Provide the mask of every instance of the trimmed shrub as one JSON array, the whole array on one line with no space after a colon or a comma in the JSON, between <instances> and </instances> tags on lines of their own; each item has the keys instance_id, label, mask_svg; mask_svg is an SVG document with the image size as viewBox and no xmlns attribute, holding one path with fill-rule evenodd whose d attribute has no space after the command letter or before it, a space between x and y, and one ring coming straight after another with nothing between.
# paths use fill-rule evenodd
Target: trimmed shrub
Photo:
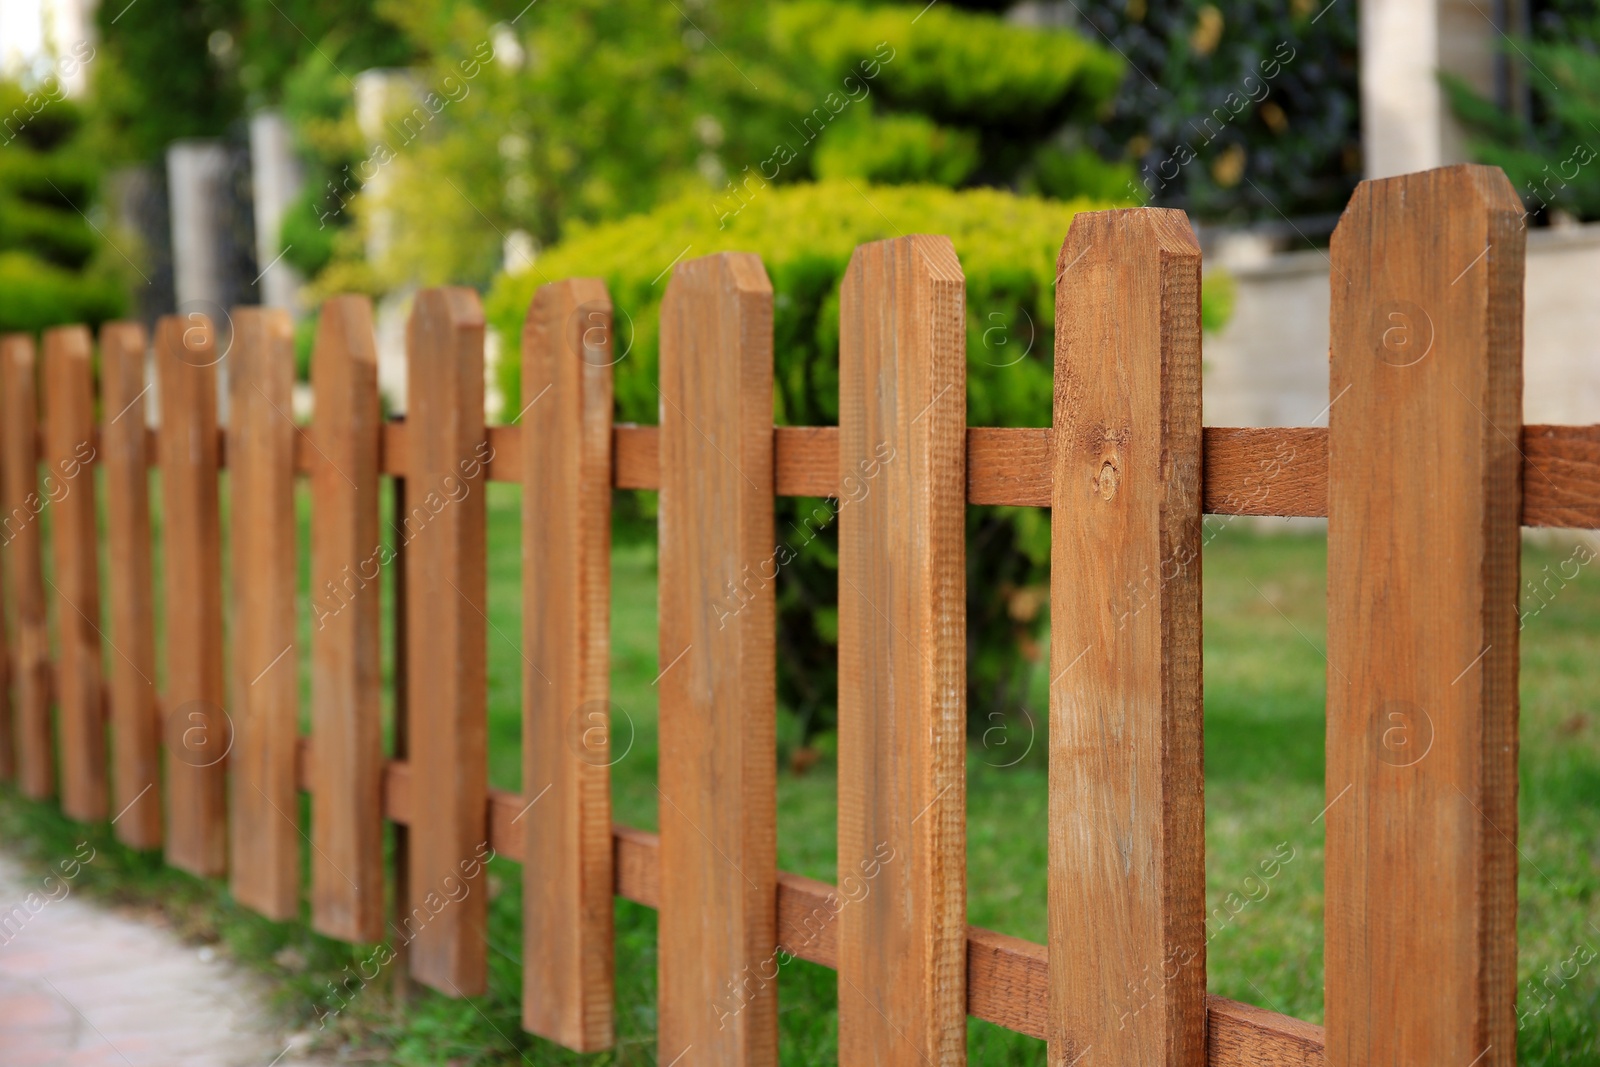
<instances>
[{"instance_id":1,"label":"trimmed shrub","mask_svg":"<svg viewBox=\"0 0 1600 1067\"><path fill-rule=\"evenodd\" d=\"M727 249L760 253L774 288L775 422L790 425L838 424L838 291L852 252L859 244L910 233L938 233L950 236L966 275L969 425L1048 426L1052 416L1054 281L1058 252L1075 212L1103 205L1022 197L992 190L953 191L931 186L878 187L846 182L763 188L720 224L700 197L687 197L645 215L584 230L546 252L531 271L499 276L487 300L487 314L503 341L498 375L509 413L520 409L520 329L535 288L546 282L579 275L604 278L615 306L615 395L619 421L657 422L658 316L670 264ZM1015 712L1025 700L1032 666L1039 658L1049 547L1048 515L1037 508L968 508L969 720L983 725L992 711ZM833 727L836 690L836 528L829 520L813 540L789 543L797 557L778 574L779 694L788 736L809 740ZM777 527L780 533L827 503L808 499L779 499ZM653 515L654 494L641 494L620 504L624 514Z\"/></svg>"}]
</instances>

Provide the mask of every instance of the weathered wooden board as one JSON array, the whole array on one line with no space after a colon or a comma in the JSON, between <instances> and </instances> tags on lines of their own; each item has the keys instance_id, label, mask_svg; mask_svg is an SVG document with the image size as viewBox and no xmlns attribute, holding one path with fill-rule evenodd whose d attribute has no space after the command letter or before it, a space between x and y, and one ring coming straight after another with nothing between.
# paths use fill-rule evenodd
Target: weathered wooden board
<instances>
[{"instance_id":1,"label":"weathered wooden board","mask_svg":"<svg viewBox=\"0 0 1600 1067\"><path fill-rule=\"evenodd\" d=\"M777 1062L775 875L776 871L775 616L773 591L730 600L745 567L756 568L774 555L772 423L772 289L758 256L723 252L678 265L669 281L661 312L659 650L661 880L658 1061L668 1065L685 1056L726 1065L765 1065Z\"/></svg>"},{"instance_id":2,"label":"weathered wooden board","mask_svg":"<svg viewBox=\"0 0 1600 1067\"><path fill-rule=\"evenodd\" d=\"M407 498L411 510L402 525L408 598L406 678L409 757L425 797L410 825L406 930L411 977L446 994L471 997L486 989L486 904L482 861L489 849L485 812L487 792L486 707L486 555L483 468L487 455L484 425L483 316L477 295L467 288L426 289L417 295L408 327Z\"/></svg>"},{"instance_id":3,"label":"weathered wooden board","mask_svg":"<svg viewBox=\"0 0 1600 1067\"><path fill-rule=\"evenodd\" d=\"M840 313L839 548L839 885L847 903L839 912L839 1043L841 1064L962 1064L966 1058L966 865L965 798L966 672L965 531L966 376L964 278L949 238L918 235L858 246L843 281ZM754 575L768 584L776 578L775 566ZM773 563L786 563L784 544Z\"/></svg>"},{"instance_id":4,"label":"weathered wooden board","mask_svg":"<svg viewBox=\"0 0 1600 1067\"><path fill-rule=\"evenodd\" d=\"M93 463L95 459L94 390L91 335L84 326L64 326L45 331L43 338L43 386L45 415L43 457L47 480L61 488L51 505L52 565L59 661L55 677L60 732L61 800L63 812L80 821L97 821L109 817L109 772L103 687L99 571L98 520Z\"/></svg>"},{"instance_id":5,"label":"weathered wooden board","mask_svg":"<svg viewBox=\"0 0 1600 1067\"><path fill-rule=\"evenodd\" d=\"M149 489L151 459L146 424L147 398L153 384L146 379L148 339L143 326L130 322L107 323L101 330L102 406L101 457L105 492L109 626L109 693L112 745L115 830L119 840L135 848L156 848L162 844L161 729L158 695L155 686L155 633Z\"/></svg>"},{"instance_id":6,"label":"weathered wooden board","mask_svg":"<svg viewBox=\"0 0 1600 1067\"><path fill-rule=\"evenodd\" d=\"M231 526L230 712L235 732L230 762L230 888L237 901L272 919L298 918L301 840L299 799L293 775L298 726L299 680L296 616L299 579L293 458L297 429L292 419L294 372L294 328L288 313L280 309L238 308L233 313L233 336L229 372L230 404L227 442Z\"/></svg>"},{"instance_id":7,"label":"weathered wooden board","mask_svg":"<svg viewBox=\"0 0 1600 1067\"><path fill-rule=\"evenodd\" d=\"M66 487L52 476L41 486L38 468L36 350L31 336L14 334L0 338L0 372L3 397L3 539L12 605L11 678L15 686L14 727L17 785L23 794L39 800L55 792L55 770L50 709L52 680L42 557L41 513Z\"/></svg>"},{"instance_id":8,"label":"weathered wooden board","mask_svg":"<svg viewBox=\"0 0 1600 1067\"><path fill-rule=\"evenodd\" d=\"M159 395L166 673L163 716L167 794L166 859L173 865L199 876L219 876L226 871L225 767L234 741L234 726L224 707L226 684L223 669L223 610L218 470L220 465L217 407L217 364L227 351L219 352L215 327L204 315L164 316L157 325L156 356Z\"/></svg>"},{"instance_id":9,"label":"weathered wooden board","mask_svg":"<svg viewBox=\"0 0 1600 1067\"><path fill-rule=\"evenodd\" d=\"M384 835L380 794L383 762L380 586L382 568L398 566L384 542L379 523L379 457L381 416L372 310L366 297L340 295L323 303L312 354L313 413L311 491L311 711L316 799L312 807L311 905L313 927L326 935L362 944L382 940L384 929Z\"/></svg>"},{"instance_id":10,"label":"weathered wooden board","mask_svg":"<svg viewBox=\"0 0 1600 1067\"><path fill-rule=\"evenodd\" d=\"M1201 659L1201 451L1200 250L1184 213L1163 208L1078 213L1063 246L1057 297L1051 583L1051 682L1049 835L1050 1063L1064 1067L1086 1057L1098 1062L1193 1067L1205 1063L1205 895Z\"/></svg>"},{"instance_id":11,"label":"weathered wooden board","mask_svg":"<svg viewBox=\"0 0 1600 1067\"><path fill-rule=\"evenodd\" d=\"M602 282L575 278L538 289L524 324L522 351L524 409L521 416L523 628L523 790L527 805L518 815L524 837L524 945L523 1026L530 1031L579 1051L599 1051L614 1043L613 864L609 767L628 750L610 745L609 655L612 377L611 302Z\"/></svg>"},{"instance_id":12,"label":"weathered wooden board","mask_svg":"<svg viewBox=\"0 0 1600 1067\"><path fill-rule=\"evenodd\" d=\"M1463 165L1360 184L1334 234L1331 327L1329 486L1326 944L1327 1048L1329 1064L1511 1065L1515 1058L1519 529L1524 239L1521 204L1503 173L1493 168Z\"/></svg>"}]
</instances>

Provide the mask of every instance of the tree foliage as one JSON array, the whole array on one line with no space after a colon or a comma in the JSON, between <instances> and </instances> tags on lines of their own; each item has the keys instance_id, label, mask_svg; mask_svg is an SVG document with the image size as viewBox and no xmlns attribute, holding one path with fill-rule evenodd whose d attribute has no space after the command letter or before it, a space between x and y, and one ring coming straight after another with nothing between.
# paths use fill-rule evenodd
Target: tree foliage
<instances>
[{"instance_id":1,"label":"tree foliage","mask_svg":"<svg viewBox=\"0 0 1600 1067\"><path fill-rule=\"evenodd\" d=\"M357 159L359 197L337 222L400 227L409 238L376 263L359 263L366 241L322 242L338 285L378 289L404 281L489 280L506 235L525 232L537 248L559 240L570 226L626 216L697 191L713 219L730 213L761 188L829 177L962 186L992 185L1067 197L1125 187L1131 173L1080 147L1082 126L1106 110L1124 69L1117 55L1071 32L1015 26L988 14L910 4L860 5L829 0L795 0L767 6L714 2L675 6L641 0L577 0L527 8L512 25L471 4L420 5L390 12L414 41L429 41L430 60L414 74L418 100L432 94L441 101L417 136L389 140L383 163ZM300 233L330 206L326 190L301 207ZM495 58L470 80L460 70L486 44ZM351 161L331 154L338 170Z\"/></svg>"},{"instance_id":2,"label":"tree foliage","mask_svg":"<svg viewBox=\"0 0 1600 1067\"><path fill-rule=\"evenodd\" d=\"M1517 75L1531 90L1534 105L1528 118L1502 110L1458 78L1443 78L1453 106L1469 130L1472 150L1480 161L1503 167L1530 212L1542 216L1557 209L1587 220L1600 219L1600 16L1574 3L1548 11L1531 36L1507 45L1507 59L1518 68Z\"/></svg>"},{"instance_id":3,"label":"tree foliage","mask_svg":"<svg viewBox=\"0 0 1600 1067\"><path fill-rule=\"evenodd\" d=\"M13 82L0 82L0 246L0 331L34 331L53 325L77 322L97 324L122 312L124 281L115 262L117 255L91 221L99 193L100 168L88 142L82 111L62 91L60 81L53 76L26 88Z\"/></svg>"},{"instance_id":4,"label":"tree foliage","mask_svg":"<svg viewBox=\"0 0 1600 1067\"><path fill-rule=\"evenodd\" d=\"M1110 41L1131 63L1108 121L1089 130L1090 142L1109 158L1132 158L1138 171L1129 192L1150 203L1181 208L1211 221L1269 219L1341 211L1361 176L1356 4L1339 0L1111 0L1083 8L1092 36Z\"/></svg>"}]
</instances>

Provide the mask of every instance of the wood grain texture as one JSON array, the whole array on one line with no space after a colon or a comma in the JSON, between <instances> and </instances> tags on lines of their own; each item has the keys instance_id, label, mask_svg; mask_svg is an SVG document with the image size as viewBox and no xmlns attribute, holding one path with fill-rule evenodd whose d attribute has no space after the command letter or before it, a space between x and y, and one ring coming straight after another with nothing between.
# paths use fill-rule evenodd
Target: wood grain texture
<instances>
[{"instance_id":1,"label":"wood grain texture","mask_svg":"<svg viewBox=\"0 0 1600 1067\"><path fill-rule=\"evenodd\" d=\"M1205 427L1203 431L1203 508L1206 513L1221 514L1318 517L1326 514L1326 430L1322 428L1237 428ZM970 427L966 431L966 501L971 504L1050 507L1052 498L1053 432L1047 428ZM841 496L838 465L839 430L834 427L774 427L776 496ZM620 425L614 429L614 485L617 489L659 489L657 427ZM1600 525L1600 475L1597 471L1593 488L1594 504L1578 503ZM1563 456L1576 450L1565 438L1553 447Z\"/></svg>"},{"instance_id":2,"label":"wood grain texture","mask_svg":"<svg viewBox=\"0 0 1600 1067\"><path fill-rule=\"evenodd\" d=\"M109 818L109 772L103 684L97 505L93 470L95 389L91 364L92 338L85 326L64 326L43 333L44 460L47 476L62 487L51 509L52 562L58 653L56 698L60 731L61 802L64 813L83 822Z\"/></svg>"},{"instance_id":3,"label":"wood grain texture","mask_svg":"<svg viewBox=\"0 0 1600 1067\"><path fill-rule=\"evenodd\" d=\"M839 1056L841 1065L965 1064L966 1060L965 609L965 281L949 238L917 235L858 246L842 283L840 320L839 543L839 740L838 869L848 906L839 913ZM776 566L753 575L763 584L775 578ZM786 562L781 546L774 564Z\"/></svg>"},{"instance_id":4,"label":"wood grain texture","mask_svg":"<svg viewBox=\"0 0 1600 1067\"><path fill-rule=\"evenodd\" d=\"M167 791L166 860L174 866L200 876L219 876L226 870L225 761L233 744L233 723L224 709L226 685L223 669L223 620L218 468L217 367L220 358L215 327L201 314L160 318L156 336L157 385L159 389L166 673L166 691L162 709Z\"/></svg>"},{"instance_id":5,"label":"wood grain texture","mask_svg":"<svg viewBox=\"0 0 1600 1067\"><path fill-rule=\"evenodd\" d=\"M294 767L299 715L299 656L296 621L299 584L293 455L298 430L291 417L294 376L294 328L288 313L280 309L235 308L229 367L230 406L228 432L231 543L230 708L235 734L229 761L230 817L230 890L240 903L272 919L288 920L299 916L301 830Z\"/></svg>"},{"instance_id":6,"label":"wood grain texture","mask_svg":"<svg viewBox=\"0 0 1600 1067\"><path fill-rule=\"evenodd\" d=\"M101 330L102 416L99 451L105 495L109 632L109 696L112 739L114 830L119 840L135 848L157 848L163 843L160 777L161 727L155 677L154 610L149 489L151 450L146 428L148 339L143 326L132 322L107 323Z\"/></svg>"},{"instance_id":7,"label":"wood grain texture","mask_svg":"<svg viewBox=\"0 0 1600 1067\"><path fill-rule=\"evenodd\" d=\"M38 404L35 345L30 335L14 334L0 338L0 385L3 389L3 540L12 607L11 680L15 684L14 729L17 783L22 794L39 800L55 792L55 768L50 707L52 674L43 576L41 512L58 498L64 484L50 476L41 490L37 445Z\"/></svg>"},{"instance_id":8,"label":"wood grain texture","mask_svg":"<svg viewBox=\"0 0 1600 1067\"><path fill-rule=\"evenodd\" d=\"M1209 1033L1207 1063L1212 1067L1320 1067L1324 1062L1324 1031L1322 1027L1260 1008L1215 996L1208 996Z\"/></svg>"},{"instance_id":9,"label":"wood grain texture","mask_svg":"<svg viewBox=\"0 0 1600 1067\"><path fill-rule=\"evenodd\" d=\"M1208 514L1325 517L1327 498L1327 431L1323 428L1235 428L1205 427L1203 433L1202 509Z\"/></svg>"},{"instance_id":10,"label":"wood grain texture","mask_svg":"<svg viewBox=\"0 0 1600 1067\"><path fill-rule=\"evenodd\" d=\"M658 1061L669 1064L692 1050L695 1060L742 1066L776 1063L775 902L775 610L771 591L731 600L746 567L755 569L774 555L772 431L772 291L763 266L754 254L723 253L680 264L671 277L661 310L660 377L662 424L660 447L659 659L661 875Z\"/></svg>"},{"instance_id":11,"label":"wood grain texture","mask_svg":"<svg viewBox=\"0 0 1600 1067\"><path fill-rule=\"evenodd\" d=\"M1049 916L1051 983L1050 1063L1068 1065L1089 1054L1097 1061L1185 1067L1205 1062L1205 885L1202 757L1200 527L1201 512L1200 251L1185 215L1173 210L1133 209L1075 215L1059 261L1063 274L1057 293L1054 498L1052 511Z\"/></svg>"},{"instance_id":12,"label":"wood grain texture","mask_svg":"<svg viewBox=\"0 0 1600 1067\"><path fill-rule=\"evenodd\" d=\"M1522 471L1521 476L1522 500L1521 521L1523 525L1585 529L1600 528L1600 426L1559 426L1531 425L1523 428L1521 436Z\"/></svg>"},{"instance_id":13,"label":"wood grain texture","mask_svg":"<svg viewBox=\"0 0 1600 1067\"><path fill-rule=\"evenodd\" d=\"M1511 1065L1515 1058L1518 592L1524 239L1519 200L1499 169L1464 165L1360 184L1334 233L1331 345L1329 498L1326 945L1327 1044L1329 1064Z\"/></svg>"},{"instance_id":14,"label":"wood grain texture","mask_svg":"<svg viewBox=\"0 0 1600 1067\"><path fill-rule=\"evenodd\" d=\"M407 499L411 510L404 524L406 589L413 608L406 615L408 744L419 790L409 841L409 913L419 924L407 946L413 979L449 995L473 996L486 989L485 931L487 894L483 891L481 858L487 846L486 655L486 556L483 466L487 457L483 395L483 315L476 293L464 288L426 289L417 295L408 327Z\"/></svg>"},{"instance_id":15,"label":"wood grain texture","mask_svg":"<svg viewBox=\"0 0 1600 1067\"><path fill-rule=\"evenodd\" d=\"M540 287L527 313L522 338L524 409L521 417L523 629L523 790L529 806L519 816L525 838L523 895L524 967L523 1028L577 1051L608 1049L614 1042L613 849L611 832L609 650L611 537L612 305L602 281L574 279Z\"/></svg>"},{"instance_id":16,"label":"wood grain texture","mask_svg":"<svg viewBox=\"0 0 1600 1067\"><path fill-rule=\"evenodd\" d=\"M381 569L395 564L381 537L379 518L379 460L381 416L372 310L366 297L340 296L323 303L312 353L312 382L315 400L311 437L311 725L315 749L316 801L312 809L311 899L313 928L344 941L368 943L382 939L384 927L384 839L380 791L384 757L382 729Z\"/></svg>"}]
</instances>

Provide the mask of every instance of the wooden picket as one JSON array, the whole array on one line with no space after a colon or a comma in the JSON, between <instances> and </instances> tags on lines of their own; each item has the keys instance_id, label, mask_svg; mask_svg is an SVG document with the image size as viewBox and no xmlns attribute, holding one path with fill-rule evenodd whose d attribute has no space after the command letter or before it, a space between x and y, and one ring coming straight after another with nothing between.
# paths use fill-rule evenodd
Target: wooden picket
<instances>
[{"instance_id":1,"label":"wooden picket","mask_svg":"<svg viewBox=\"0 0 1600 1067\"><path fill-rule=\"evenodd\" d=\"M311 370L314 395L319 398L312 420L311 599L313 782L311 882L312 926L326 935L366 944L383 937L384 875L383 865L380 571L387 561L379 526L380 403L377 376L377 355L370 301L363 297L343 296L324 302L317 327Z\"/></svg>"},{"instance_id":2,"label":"wooden picket","mask_svg":"<svg viewBox=\"0 0 1600 1067\"><path fill-rule=\"evenodd\" d=\"M231 890L238 901L274 919L291 919L299 914L300 866L299 800L295 779L299 683L296 619L298 584L294 464L296 429L291 415L294 372L293 325L286 311L249 308L235 311L229 376L230 412L227 441L230 499L232 601L229 711L235 749L229 761L229 870Z\"/></svg>"},{"instance_id":3,"label":"wooden picket","mask_svg":"<svg viewBox=\"0 0 1600 1067\"><path fill-rule=\"evenodd\" d=\"M964 501L965 361L964 278L949 238L917 235L858 247L844 279L841 295L839 501L839 887L845 901L839 913L839 1045L843 1062L897 1064L964 1062L966 1024L965 766L966 672Z\"/></svg>"},{"instance_id":4,"label":"wooden picket","mask_svg":"<svg viewBox=\"0 0 1600 1067\"><path fill-rule=\"evenodd\" d=\"M55 767L50 712L52 686L43 577L40 513L58 495L60 484L52 479L41 496L37 457L37 386L35 345L29 336L9 335L0 340L0 386L3 390L3 471L4 547L12 606L13 663L15 748L18 787L28 797L45 798L55 793Z\"/></svg>"},{"instance_id":5,"label":"wooden picket","mask_svg":"<svg viewBox=\"0 0 1600 1067\"><path fill-rule=\"evenodd\" d=\"M166 622L166 691L162 714L167 793L166 856L171 864L196 875L219 876L226 873L225 768L234 741L232 724L225 710L220 504L219 489L220 442L217 417L217 363L221 360L215 327L204 315L162 317L156 330L156 361L160 408L159 453L162 489L162 539Z\"/></svg>"},{"instance_id":6,"label":"wooden picket","mask_svg":"<svg viewBox=\"0 0 1600 1067\"><path fill-rule=\"evenodd\" d=\"M1516 959L1516 818L1520 456L1524 234L1520 201L1502 173L1486 167L1460 167L1362 184L1333 238L1329 520L1326 939L1328 1052L1331 1063L1514 1063Z\"/></svg>"},{"instance_id":7,"label":"wooden picket","mask_svg":"<svg viewBox=\"0 0 1600 1067\"><path fill-rule=\"evenodd\" d=\"M1070 1063L1092 1052L1108 1061L1190 1067L1205 1059L1205 865L1201 755L1200 468L1200 251L1186 217L1174 210L1126 210L1077 214L1060 255L1057 294L1052 532L1049 891L1051 1062Z\"/></svg>"},{"instance_id":8,"label":"wooden picket","mask_svg":"<svg viewBox=\"0 0 1600 1067\"><path fill-rule=\"evenodd\" d=\"M524 864L523 1025L581 1052L615 1043L612 895L659 909L659 1062L775 1063L778 963L791 954L839 971L841 1062L963 1063L967 1015L1047 1040L1049 1061L1201 1065L1514 1062L1518 526L1600 528L1600 428L1520 425L1523 237L1514 193L1494 169L1457 167L1362 184L1334 235L1330 430L1201 428L1198 246L1181 212L1081 213L1064 239L1057 290L1054 427L966 428L963 276L949 240L920 235L860 247L840 291L840 427L773 427L773 291L758 257L727 252L675 265L660 313L660 427L613 424L611 301L600 282L574 279L541 288L524 324L521 425L484 426L483 312L470 290L420 292L408 331L409 416L381 422L371 306L351 296L324 305L313 356L313 425L295 429L289 328L283 313L239 308L221 332L201 315L160 320L154 342L156 431L147 431L146 335L128 322L103 327L97 416L87 331L48 332L39 369L31 336L0 337L0 506L4 506L0 772L33 798L52 795L60 759L63 807L196 874L226 876L241 903L278 919L298 915L307 835L312 925L346 942L391 939L413 978L454 997L486 990L486 865L493 856ZM1203 513L1329 517L1326 1028L1205 994L1199 519ZM1052 507L1049 943L1042 945L965 925L963 505ZM775 494L833 497L841 524L839 886L776 870L774 639ZM660 836L609 824L610 489L660 492ZM486 481L522 487L524 784L517 795L486 788ZM156 693L149 473L160 475L166 680ZM295 476L310 476L312 597L298 605ZM393 753L385 757L379 611L396 612ZM298 736L298 616L311 613L312 733ZM230 596L224 598L220 474L230 474ZM394 531L379 524L380 478L395 479ZM217 426L218 363L228 360L229 426ZM395 826L399 869L384 869L385 821ZM396 568L393 604L379 599L380 568ZM103 619L96 547L109 546ZM311 829L300 828L300 792L311 792Z\"/></svg>"},{"instance_id":9,"label":"wooden picket","mask_svg":"<svg viewBox=\"0 0 1600 1067\"><path fill-rule=\"evenodd\" d=\"M428 289L417 295L407 333L409 411L406 424L409 511L398 534L405 539L408 595L428 609L412 608L405 620L407 643L408 729L417 794L412 813L405 924L412 978L443 992L469 996L482 992L487 984L485 934L487 907L482 865L489 848L485 809L487 794L486 703L486 510L481 484L486 451L483 410L483 318L477 295L469 289Z\"/></svg>"},{"instance_id":10,"label":"wooden picket","mask_svg":"<svg viewBox=\"0 0 1600 1067\"><path fill-rule=\"evenodd\" d=\"M56 699L59 711L62 809L77 820L94 821L108 817L109 784L103 701L96 496L93 483L94 391L91 364L91 335L82 325L47 330L43 336L43 403L45 414L42 456L49 478L57 480L62 492L53 498L51 532L59 658Z\"/></svg>"},{"instance_id":11,"label":"wooden picket","mask_svg":"<svg viewBox=\"0 0 1600 1067\"><path fill-rule=\"evenodd\" d=\"M524 826L524 1027L581 1052L610 1048L614 1038L613 857L611 832L609 664L612 372L611 303L602 282L576 278L540 288L528 312L523 335L523 387L529 399L522 408L524 669L523 793L531 798L517 818ZM553 559L571 561L569 566L548 566Z\"/></svg>"},{"instance_id":12,"label":"wooden picket","mask_svg":"<svg viewBox=\"0 0 1600 1067\"><path fill-rule=\"evenodd\" d=\"M659 579L659 815L661 835L658 1061L669 1064L691 1050L715 1063L760 1064L775 1060L777 1040L774 891L776 874L775 591L745 587L744 571L773 555L772 454L772 288L758 256L721 252L677 266L661 304L660 393L662 402Z\"/></svg>"},{"instance_id":13,"label":"wooden picket","mask_svg":"<svg viewBox=\"0 0 1600 1067\"><path fill-rule=\"evenodd\" d=\"M163 843L161 795L157 789L161 757L161 729L155 676L155 624L149 494L151 456L147 430L147 335L143 327L133 323L110 323L100 333L102 424L100 434L107 520L109 640L114 652L109 662L109 713L113 738L113 784L116 813L115 831L121 841L136 848L157 848Z\"/></svg>"}]
</instances>

